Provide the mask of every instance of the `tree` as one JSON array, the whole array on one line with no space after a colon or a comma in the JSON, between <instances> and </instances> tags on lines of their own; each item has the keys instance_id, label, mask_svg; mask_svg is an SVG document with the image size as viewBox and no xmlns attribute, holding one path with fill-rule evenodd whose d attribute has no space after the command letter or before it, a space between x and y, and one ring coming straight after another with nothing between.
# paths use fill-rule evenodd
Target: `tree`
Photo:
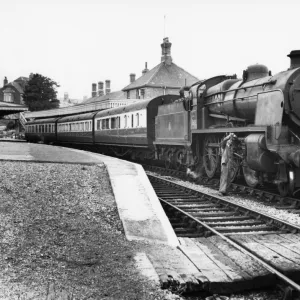
<instances>
[{"instance_id":1,"label":"tree","mask_svg":"<svg viewBox=\"0 0 300 300\"><path fill-rule=\"evenodd\" d=\"M49 78L38 74L31 74L28 82L25 88L24 94L23 96L25 104L27 105L30 111L35 111L46 110L56 108L58 108L60 103L57 97L57 92L54 87L60 87L56 82Z\"/></svg>"}]
</instances>

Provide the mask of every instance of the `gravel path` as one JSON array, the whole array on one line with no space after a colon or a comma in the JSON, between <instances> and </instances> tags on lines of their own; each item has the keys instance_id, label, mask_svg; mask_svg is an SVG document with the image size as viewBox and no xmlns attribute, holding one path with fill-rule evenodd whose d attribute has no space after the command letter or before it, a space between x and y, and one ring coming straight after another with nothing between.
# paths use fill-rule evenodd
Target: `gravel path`
<instances>
[{"instance_id":1,"label":"gravel path","mask_svg":"<svg viewBox=\"0 0 300 300\"><path fill-rule=\"evenodd\" d=\"M139 243L128 242L125 237L112 192L105 165L94 166L50 164L15 162L1 162L0 187L0 299L145 299L181 299L167 291L161 291L157 285L144 277L136 267L134 257L137 252L142 252L150 246Z\"/></svg>"}]
</instances>

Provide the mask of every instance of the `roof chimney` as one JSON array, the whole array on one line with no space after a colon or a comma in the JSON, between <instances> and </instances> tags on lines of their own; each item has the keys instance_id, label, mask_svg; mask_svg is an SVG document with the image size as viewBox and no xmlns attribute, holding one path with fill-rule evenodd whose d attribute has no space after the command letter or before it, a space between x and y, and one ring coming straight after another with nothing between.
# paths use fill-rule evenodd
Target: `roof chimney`
<instances>
[{"instance_id":1,"label":"roof chimney","mask_svg":"<svg viewBox=\"0 0 300 300\"><path fill-rule=\"evenodd\" d=\"M168 65L171 65L172 63L171 50L171 46L172 44L170 43L168 38L167 37L163 39L163 43L161 45L162 51L161 62L163 62Z\"/></svg>"},{"instance_id":2,"label":"roof chimney","mask_svg":"<svg viewBox=\"0 0 300 300\"><path fill-rule=\"evenodd\" d=\"M96 88L97 90L97 84L96 83L92 83L92 97L96 97L97 95Z\"/></svg>"},{"instance_id":3,"label":"roof chimney","mask_svg":"<svg viewBox=\"0 0 300 300\"><path fill-rule=\"evenodd\" d=\"M103 96L104 94L104 89L103 91L104 83L101 81L99 81L98 84L98 96Z\"/></svg>"},{"instance_id":4,"label":"roof chimney","mask_svg":"<svg viewBox=\"0 0 300 300\"><path fill-rule=\"evenodd\" d=\"M8 83L8 81L6 75L3 82L3 86L7 85Z\"/></svg>"},{"instance_id":5,"label":"roof chimney","mask_svg":"<svg viewBox=\"0 0 300 300\"><path fill-rule=\"evenodd\" d=\"M105 80L105 84L106 86L105 90L105 94L109 94L111 92L110 85L110 80Z\"/></svg>"},{"instance_id":6,"label":"roof chimney","mask_svg":"<svg viewBox=\"0 0 300 300\"><path fill-rule=\"evenodd\" d=\"M294 69L300 67L300 50L295 50L291 51L289 55L286 56L290 57L290 66L289 70Z\"/></svg>"},{"instance_id":7,"label":"roof chimney","mask_svg":"<svg viewBox=\"0 0 300 300\"><path fill-rule=\"evenodd\" d=\"M135 79L136 74L132 73L130 75L130 83L132 83L136 80Z\"/></svg>"},{"instance_id":8,"label":"roof chimney","mask_svg":"<svg viewBox=\"0 0 300 300\"><path fill-rule=\"evenodd\" d=\"M144 75L150 70L147 68L147 62L145 62L145 68L142 72L143 76Z\"/></svg>"}]
</instances>

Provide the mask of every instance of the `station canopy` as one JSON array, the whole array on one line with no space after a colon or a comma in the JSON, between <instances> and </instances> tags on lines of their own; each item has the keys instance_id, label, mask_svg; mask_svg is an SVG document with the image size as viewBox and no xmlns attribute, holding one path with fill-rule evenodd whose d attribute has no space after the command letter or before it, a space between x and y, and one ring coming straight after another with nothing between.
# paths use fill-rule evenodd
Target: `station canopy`
<instances>
[{"instance_id":1,"label":"station canopy","mask_svg":"<svg viewBox=\"0 0 300 300\"><path fill-rule=\"evenodd\" d=\"M17 104L4 102L0 102L0 117L4 117L4 116L18 113L28 111L28 107L25 107L27 106Z\"/></svg>"}]
</instances>

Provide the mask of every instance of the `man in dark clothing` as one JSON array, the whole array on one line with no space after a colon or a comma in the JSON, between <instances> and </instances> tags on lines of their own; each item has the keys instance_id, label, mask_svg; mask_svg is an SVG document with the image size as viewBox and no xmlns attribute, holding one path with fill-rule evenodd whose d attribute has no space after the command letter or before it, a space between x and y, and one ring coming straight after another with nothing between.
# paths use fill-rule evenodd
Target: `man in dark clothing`
<instances>
[{"instance_id":1,"label":"man in dark clothing","mask_svg":"<svg viewBox=\"0 0 300 300\"><path fill-rule=\"evenodd\" d=\"M219 191L222 195L226 195L227 193L227 189L230 184L230 180L229 173L230 166L232 153L232 141L234 137L237 137L232 133L231 133L225 137L221 142L221 151L222 155L221 162L221 169L220 186Z\"/></svg>"}]
</instances>

